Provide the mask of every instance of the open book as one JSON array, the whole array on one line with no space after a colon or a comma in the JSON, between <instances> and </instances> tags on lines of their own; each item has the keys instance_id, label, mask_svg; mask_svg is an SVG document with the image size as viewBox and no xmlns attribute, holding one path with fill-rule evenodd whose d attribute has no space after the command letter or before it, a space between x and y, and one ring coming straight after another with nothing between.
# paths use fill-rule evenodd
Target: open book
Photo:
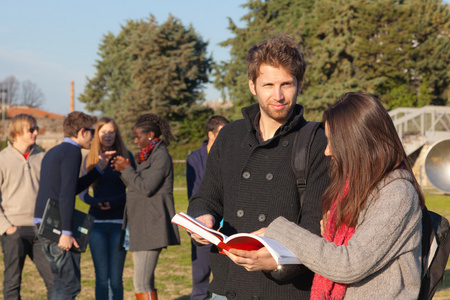
<instances>
[{"instance_id":1,"label":"open book","mask_svg":"<svg viewBox=\"0 0 450 300\"><path fill-rule=\"evenodd\" d=\"M229 237L222 233L213 229L207 227L202 223L188 215L182 212L181 212L172 218L172 222L184 228L189 231L199 235L213 244L220 248L227 250L231 249L231 248L243 250L257 250L263 247L266 247L278 264L300 264L300 263L293 253L276 240L269 238L246 233L240 233L229 236Z\"/></svg>"}]
</instances>

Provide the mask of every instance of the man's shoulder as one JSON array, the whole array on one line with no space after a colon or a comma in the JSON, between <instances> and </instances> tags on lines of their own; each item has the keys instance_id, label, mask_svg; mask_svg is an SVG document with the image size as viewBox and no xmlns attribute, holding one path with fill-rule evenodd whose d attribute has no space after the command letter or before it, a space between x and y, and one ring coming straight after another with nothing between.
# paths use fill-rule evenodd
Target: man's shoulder
<instances>
[{"instance_id":1,"label":"man's shoulder","mask_svg":"<svg viewBox=\"0 0 450 300\"><path fill-rule=\"evenodd\" d=\"M10 148L12 148L9 144L8 146L1 150L0 153L0 157L3 157L8 155L12 149Z\"/></svg>"},{"instance_id":2,"label":"man's shoulder","mask_svg":"<svg viewBox=\"0 0 450 300\"><path fill-rule=\"evenodd\" d=\"M49 150L45 153L44 160L55 159L57 158L60 159L68 160L81 158L81 149L78 147L69 143L64 142L60 144L55 146Z\"/></svg>"},{"instance_id":3,"label":"man's shoulder","mask_svg":"<svg viewBox=\"0 0 450 300\"><path fill-rule=\"evenodd\" d=\"M7 162L8 162L15 157L20 157L21 153L10 144L9 145L0 151L0 160Z\"/></svg>"},{"instance_id":4,"label":"man's shoulder","mask_svg":"<svg viewBox=\"0 0 450 300\"><path fill-rule=\"evenodd\" d=\"M190 153L187 157L188 160L191 159L201 156L201 152L202 148L199 148Z\"/></svg>"},{"instance_id":5,"label":"man's shoulder","mask_svg":"<svg viewBox=\"0 0 450 300\"><path fill-rule=\"evenodd\" d=\"M222 135L222 136L226 135L235 134L238 132L243 132L244 129L246 131L247 126L245 121L244 119L240 119L229 123L220 130L219 135L219 136Z\"/></svg>"}]
</instances>

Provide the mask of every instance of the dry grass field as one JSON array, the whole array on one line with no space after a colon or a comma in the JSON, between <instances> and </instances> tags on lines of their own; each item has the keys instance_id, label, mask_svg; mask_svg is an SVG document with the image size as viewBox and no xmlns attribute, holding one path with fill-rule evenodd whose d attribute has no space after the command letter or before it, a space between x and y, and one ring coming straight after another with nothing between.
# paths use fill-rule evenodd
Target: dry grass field
<instances>
[{"instance_id":1,"label":"dry grass field","mask_svg":"<svg viewBox=\"0 0 450 300\"><path fill-rule=\"evenodd\" d=\"M190 243L187 235L183 229L180 233L182 241L180 246L170 247L162 251L156 271L156 285L158 289L158 295L160 300L188 300L190 295L191 290ZM32 262L28 259L23 273L22 288L22 299L27 300L46 299L44 283L38 274ZM95 279L94 269L89 250L82 255L81 267L82 273L82 291L77 299L95 299L94 293ZM430 195L426 195L427 201L428 208L445 216L450 220L450 196ZM133 271L133 266L131 255L127 255L123 279L125 292L125 299L132 300L134 296L132 281ZM450 299L450 269L448 265L443 286L439 290L434 299L439 300ZM186 191L175 191L176 211L186 211L187 204ZM0 263L0 289L2 289L3 275L3 263ZM77 208L83 210L87 209L81 203L77 203ZM3 295L0 295L0 299L3 299Z\"/></svg>"}]
</instances>

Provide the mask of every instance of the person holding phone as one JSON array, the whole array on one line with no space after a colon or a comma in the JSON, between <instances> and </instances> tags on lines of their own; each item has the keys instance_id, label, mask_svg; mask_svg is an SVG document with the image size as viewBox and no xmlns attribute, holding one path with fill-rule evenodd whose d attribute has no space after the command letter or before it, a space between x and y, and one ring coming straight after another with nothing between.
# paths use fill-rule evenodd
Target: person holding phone
<instances>
[{"instance_id":1,"label":"person holding phone","mask_svg":"<svg viewBox=\"0 0 450 300\"><path fill-rule=\"evenodd\" d=\"M95 283L95 299L104 299L119 300L123 299L123 284L122 277L126 252L120 245L124 210L126 201L126 187L120 177L120 172L116 171L108 164L101 177L92 184L93 195L90 195L88 189L79 194L81 200L90 205L89 214L95 217L94 223L89 242L90 249L94 265L96 278ZM106 151L115 151L113 157L120 155L128 159L133 166L135 165L132 155L126 148L117 125L113 119L108 117L102 117L98 121L90 150L84 161L81 172L82 175L86 174L98 164L98 153Z\"/></svg>"}]
</instances>

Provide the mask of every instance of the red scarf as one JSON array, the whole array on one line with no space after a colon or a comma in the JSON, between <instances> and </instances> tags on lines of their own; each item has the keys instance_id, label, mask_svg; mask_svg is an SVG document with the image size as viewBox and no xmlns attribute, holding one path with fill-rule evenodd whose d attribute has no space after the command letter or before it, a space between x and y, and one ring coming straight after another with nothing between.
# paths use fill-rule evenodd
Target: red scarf
<instances>
[{"instance_id":1,"label":"red scarf","mask_svg":"<svg viewBox=\"0 0 450 300\"><path fill-rule=\"evenodd\" d=\"M136 158L138 163L140 164L145 162L148 158L155 144L159 142L160 140L160 138L153 138L155 139L151 140L148 146L144 148L139 151Z\"/></svg>"},{"instance_id":2,"label":"red scarf","mask_svg":"<svg viewBox=\"0 0 450 300\"><path fill-rule=\"evenodd\" d=\"M336 300L343 299L344 297L347 285L334 282L316 273L314 277L311 293L311 300ZM351 238L355 231L355 227L349 227L342 223L337 229L334 235L337 215L337 198L333 203L329 213L323 238L338 245L343 245L347 246L348 242ZM348 189L348 181L347 179L343 194L343 198L347 197Z\"/></svg>"}]
</instances>

